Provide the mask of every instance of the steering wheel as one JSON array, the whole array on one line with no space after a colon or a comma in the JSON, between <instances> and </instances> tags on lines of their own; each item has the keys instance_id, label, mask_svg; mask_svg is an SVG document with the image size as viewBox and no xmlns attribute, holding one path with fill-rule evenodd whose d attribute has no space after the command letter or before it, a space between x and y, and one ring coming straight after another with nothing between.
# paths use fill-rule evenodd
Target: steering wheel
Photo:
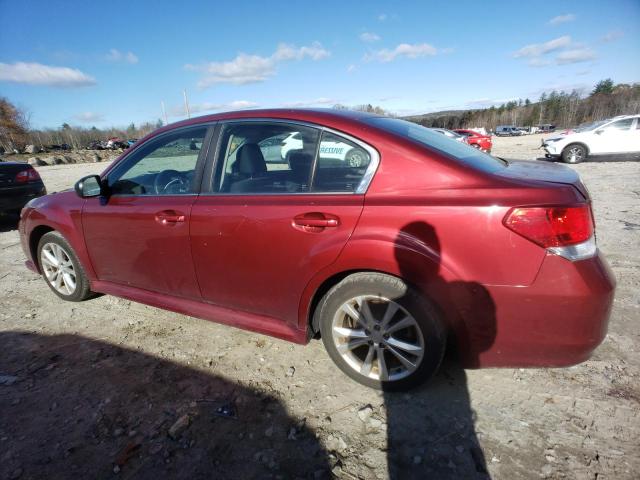
<instances>
[{"instance_id":1,"label":"steering wheel","mask_svg":"<svg viewBox=\"0 0 640 480\"><path fill-rule=\"evenodd\" d=\"M157 194L180 193L185 193L188 189L188 183L180 172L173 170L163 170L156 175L154 179L154 189Z\"/></svg>"}]
</instances>

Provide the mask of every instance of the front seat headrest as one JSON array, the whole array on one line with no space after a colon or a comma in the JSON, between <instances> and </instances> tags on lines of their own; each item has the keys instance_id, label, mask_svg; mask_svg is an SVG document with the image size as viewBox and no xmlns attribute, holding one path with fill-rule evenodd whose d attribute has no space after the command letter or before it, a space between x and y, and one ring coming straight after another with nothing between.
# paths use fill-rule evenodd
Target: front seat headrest
<instances>
[{"instance_id":1,"label":"front seat headrest","mask_svg":"<svg viewBox=\"0 0 640 480\"><path fill-rule=\"evenodd\" d=\"M253 143L250 143L240 146L236 154L236 160L232 167L232 172L252 176L258 175L267 172L266 164L262 153L258 145Z\"/></svg>"}]
</instances>

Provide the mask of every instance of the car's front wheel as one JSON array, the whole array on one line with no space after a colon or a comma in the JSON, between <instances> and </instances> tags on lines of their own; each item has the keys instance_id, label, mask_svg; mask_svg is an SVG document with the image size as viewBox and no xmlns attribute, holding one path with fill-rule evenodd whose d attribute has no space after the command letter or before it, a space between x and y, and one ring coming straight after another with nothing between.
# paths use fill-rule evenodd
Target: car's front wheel
<instances>
[{"instance_id":1,"label":"car's front wheel","mask_svg":"<svg viewBox=\"0 0 640 480\"><path fill-rule=\"evenodd\" d=\"M73 249L59 232L53 231L43 235L38 244L38 259L43 276L47 284L56 295L65 300L72 301L82 301L93 295L89 288L89 281Z\"/></svg>"},{"instance_id":2,"label":"car's front wheel","mask_svg":"<svg viewBox=\"0 0 640 480\"><path fill-rule=\"evenodd\" d=\"M315 313L324 345L329 355L339 368L351 378L369 387L385 390L405 390L424 382L436 372L442 359L445 347L445 331L435 308L420 294L397 277L378 273L365 272L350 275L332 288L321 301Z\"/></svg>"},{"instance_id":3,"label":"car's front wheel","mask_svg":"<svg viewBox=\"0 0 640 480\"><path fill-rule=\"evenodd\" d=\"M562 152L562 159L565 163L574 164L579 163L585 160L587 156L587 152L586 148L582 145L578 144L569 144Z\"/></svg>"}]
</instances>

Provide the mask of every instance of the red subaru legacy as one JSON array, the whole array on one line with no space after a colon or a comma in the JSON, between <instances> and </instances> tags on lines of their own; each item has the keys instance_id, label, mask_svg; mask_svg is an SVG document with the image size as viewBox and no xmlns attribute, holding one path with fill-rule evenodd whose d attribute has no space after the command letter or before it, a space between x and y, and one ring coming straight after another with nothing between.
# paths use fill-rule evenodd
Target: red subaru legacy
<instances>
[{"instance_id":1,"label":"red subaru legacy","mask_svg":"<svg viewBox=\"0 0 640 480\"><path fill-rule=\"evenodd\" d=\"M52 291L62 299L80 302L99 292L301 343L320 335L330 357L344 373L367 386L400 390L417 384L435 373L447 348L456 351L464 367L566 366L586 360L605 336L614 292L614 277L597 248L589 194L574 171L556 164L501 160L415 124L393 118L333 110L267 110L216 114L163 127L135 144L99 176L84 177L73 189L32 200L21 213L20 233L28 267L41 274Z\"/></svg>"},{"instance_id":2,"label":"red subaru legacy","mask_svg":"<svg viewBox=\"0 0 640 480\"><path fill-rule=\"evenodd\" d=\"M468 142L472 147L477 148L488 153L491 152L492 146L492 140L491 135L484 135L480 133L473 130L463 129L455 129L454 131L465 136Z\"/></svg>"}]
</instances>

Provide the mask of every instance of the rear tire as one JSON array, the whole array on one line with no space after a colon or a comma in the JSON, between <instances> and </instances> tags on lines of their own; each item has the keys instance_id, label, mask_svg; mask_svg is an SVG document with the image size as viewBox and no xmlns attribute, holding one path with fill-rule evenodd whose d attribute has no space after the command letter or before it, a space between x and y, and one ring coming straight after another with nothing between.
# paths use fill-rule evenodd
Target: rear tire
<instances>
[{"instance_id":1,"label":"rear tire","mask_svg":"<svg viewBox=\"0 0 640 480\"><path fill-rule=\"evenodd\" d=\"M57 230L44 234L38 243L37 256L39 265L46 283L56 295L64 300L77 302L82 301L92 296L89 286L89 281L73 249L63 236Z\"/></svg>"},{"instance_id":2,"label":"rear tire","mask_svg":"<svg viewBox=\"0 0 640 480\"><path fill-rule=\"evenodd\" d=\"M323 297L315 311L313 323L319 324L323 343L329 355L340 370L354 380L368 387L389 391L406 390L421 384L434 375L438 369L445 351L446 336L443 324L434 306L422 295L397 277L378 273L364 272L350 275L336 285Z\"/></svg>"},{"instance_id":3,"label":"rear tire","mask_svg":"<svg viewBox=\"0 0 640 480\"><path fill-rule=\"evenodd\" d=\"M587 156L587 152L586 148L582 145L578 144L569 144L562 152L562 159L565 163L572 164L576 164L581 162L585 160Z\"/></svg>"}]
</instances>

